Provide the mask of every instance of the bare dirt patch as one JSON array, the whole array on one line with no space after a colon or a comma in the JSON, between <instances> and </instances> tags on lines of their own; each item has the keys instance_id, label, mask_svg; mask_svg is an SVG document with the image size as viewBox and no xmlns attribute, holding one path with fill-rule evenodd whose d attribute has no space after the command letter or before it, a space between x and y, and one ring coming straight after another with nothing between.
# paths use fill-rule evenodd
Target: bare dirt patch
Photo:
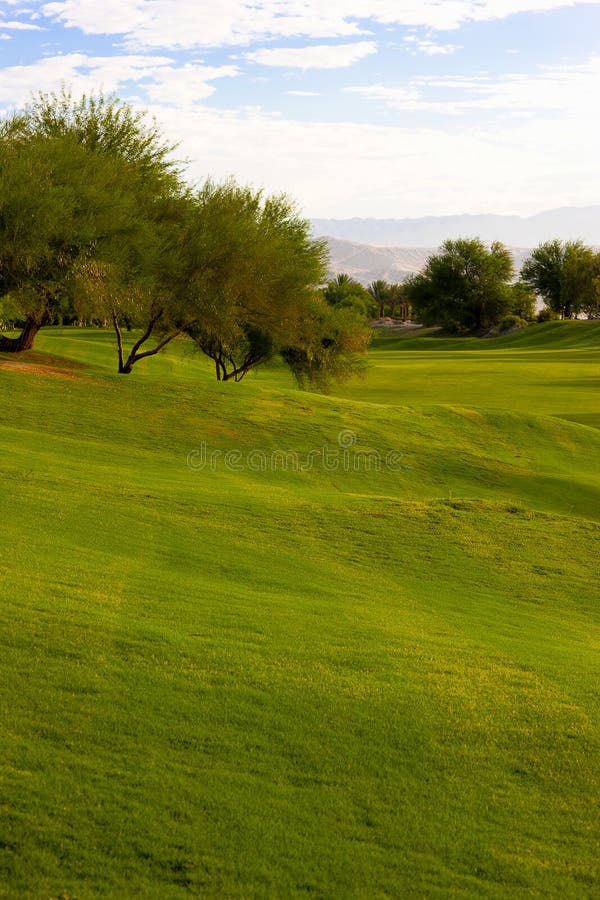
<instances>
[{"instance_id":1,"label":"bare dirt patch","mask_svg":"<svg viewBox=\"0 0 600 900\"><path fill-rule=\"evenodd\" d=\"M52 378L56 378L93 383L98 381L83 374L85 370L85 365L52 356L32 352L14 359L9 355L0 353L0 369L26 374Z\"/></svg>"}]
</instances>

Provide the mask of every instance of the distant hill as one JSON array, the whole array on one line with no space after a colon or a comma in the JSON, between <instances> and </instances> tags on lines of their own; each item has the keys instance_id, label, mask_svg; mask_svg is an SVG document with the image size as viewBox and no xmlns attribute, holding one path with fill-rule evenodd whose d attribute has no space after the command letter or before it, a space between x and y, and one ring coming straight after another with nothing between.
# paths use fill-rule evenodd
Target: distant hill
<instances>
[{"instance_id":1,"label":"distant hill","mask_svg":"<svg viewBox=\"0 0 600 900\"><path fill-rule=\"evenodd\" d=\"M421 270L427 259L437 248L433 246L429 247L383 247L364 244L327 237L330 253L330 274L346 273L365 285L377 279L382 279L392 282L402 282L410 275ZM510 248L518 270L530 251L522 248Z\"/></svg>"},{"instance_id":2,"label":"distant hill","mask_svg":"<svg viewBox=\"0 0 600 900\"><path fill-rule=\"evenodd\" d=\"M314 234L358 243L388 247L436 248L447 238L477 236L486 241L499 240L513 247L534 247L542 241L558 238L563 240L580 239L595 245L600 244L600 206L579 207L568 207L546 211L531 217L488 215L463 215L406 219L312 219Z\"/></svg>"}]
</instances>

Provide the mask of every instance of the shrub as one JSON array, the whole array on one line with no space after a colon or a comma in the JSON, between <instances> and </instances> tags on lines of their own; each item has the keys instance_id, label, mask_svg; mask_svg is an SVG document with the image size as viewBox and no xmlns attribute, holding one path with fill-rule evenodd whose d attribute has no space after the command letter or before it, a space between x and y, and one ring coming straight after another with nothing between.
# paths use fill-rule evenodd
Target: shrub
<instances>
[{"instance_id":1,"label":"shrub","mask_svg":"<svg viewBox=\"0 0 600 900\"><path fill-rule=\"evenodd\" d=\"M548 321L558 320L560 315L549 307L545 307L537 313L537 321L540 323Z\"/></svg>"},{"instance_id":2,"label":"shrub","mask_svg":"<svg viewBox=\"0 0 600 900\"><path fill-rule=\"evenodd\" d=\"M515 314L509 314L500 321L499 327L499 331L503 332L520 328L527 326L529 324L526 320Z\"/></svg>"}]
</instances>

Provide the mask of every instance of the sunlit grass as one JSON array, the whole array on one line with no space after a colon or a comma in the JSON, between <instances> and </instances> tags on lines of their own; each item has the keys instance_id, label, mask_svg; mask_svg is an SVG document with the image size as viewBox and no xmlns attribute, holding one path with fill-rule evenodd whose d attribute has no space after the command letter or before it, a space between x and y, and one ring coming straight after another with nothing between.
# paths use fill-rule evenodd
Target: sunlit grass
<instances>
[{"instance_id":1,"label":"sunlit grass","mask_svg":"<svg viewBox=\"0 0 600 900\"><path fill-rule=\"evenodd\" d=\"M584 385L599 369L593 347L514 350L374 350L367 379L323 397L295 391L283 369L263 372L238 386L215 384L208 366L179 347L123 377L115 375L111 334L63 328L43 333L38 350L82 363L69 379L0 367L3 412L0 447L3 552L0 557L0 686L3 720L0 772L0 897L224 897L541 896L592 897L597 882L599 737L597 605L600 431L567 418L599 415L597 397ZM346 470L343 454L337 469L271 470L272 451L288 451L304 462L315 449L340 448L340 432L356 434L354 449L402 452L400 469ZM242 467L189 468L187 455L205 444L211 450L240 450ZM266 471L252 471L247 458L255 450L269 463Z\"/></svg>"}]
</instances>

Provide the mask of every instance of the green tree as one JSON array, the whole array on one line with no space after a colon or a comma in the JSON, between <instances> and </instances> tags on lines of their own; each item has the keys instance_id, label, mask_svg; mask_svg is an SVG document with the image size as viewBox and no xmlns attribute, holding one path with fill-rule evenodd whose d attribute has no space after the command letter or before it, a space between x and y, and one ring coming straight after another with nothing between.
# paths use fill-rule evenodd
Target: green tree
<instances>
[{"instance_id":1,"label":"green tree","mask_svg":"<svg viewBox=\"0 0 600 900\"><path fill-rule=\"evenodd\" d=\"M373 318L377 311L373 299L365 287L345 273L340 273L333 279L329 281L323 291L324 300L331 306L337 308L349 308L355 310L367 319Z\"/></svg>"},{"instance_id":2,"label":"green tree","mask_svg":"<svg viewBox=\"0 0 600 900\"><path fill-rule=\"evenodd\" d=\"M323 388L332 379L342 379L359 370L371 334L361 313L350 307L328 305L319 289L327 267L326 242L312 238L310 223L299 216L294 203L284 196L267 197L229 181L219 186L208 180L198 194L193 228L185 235L182 276L187 308L194 315L194 324L185 329L200 351L213 360L217 379L240 381L251 370L281 355L302 385Z\"/></svg>"},{"instance_id":3,"label":"green tree","mask_svg":"<svg viewBox=\"0 0 600 900\"><path fill-rule=\"evenodd\" d=\"M404 286L406 297L419 321L427 325L440 325L455 330L466 330L486 328L496 325L510 309L511 302L510 283L513 276L513 262L509 250L499 242L495 242L488 248L477 238L448 240L443 244L439 253L430 256L422 272L408 279Z\"/></svg>"},{"instance_id":4,"label":"green tree","mask_svg":"<svg viewBox=\"0 0 600 900\"><path fill-rule=\"evenodd\" d=\"M251 369L272 359L281 341L297 319L297 306L307 291L312 292L323 277L325 266L324 245L311 239L307 226L297 216L292 203L284 197L263 198L262 194L229 182L218 185L208 180L199 193L191 230L186 237L183 275L190 309L194 311L194 324L187 329L199 350L213 360L217 379L240 381Z\"/></svg>"},{"instance_id":5,"label":"green tree","mask_svg":"<svg viewBox=\"0 0 600 900\"><path fill-rule=\"evenodd\" d=\"M386 306L390 298L390 285L384 279L379 279L370 283L367 289L377 307L379 318L383 318L385 316Z\"/></svg>"},{"instance_id":6,"label":"green tree","mask_svg":"<svg viewBox=\"0 0 600 900\"><path fill-rule=\"evenodd\" d=\"M404 284L400 283L393 283L389 285L388 301L391 318L395 318L398 311L401 319L405 320L410 318L410 304Z\"/></svg>"},{"instance_id":7,"label":"green tree","mask_svg":"<svg viewBox=\"0 0 600 900\"><path fill-rule=\"evenodd\" d=\"M117 337L118 373L129 375L137 362L157 354L194 324L199 310L189 301L193 285L189 279L184 257L190 232L193 204L191 197L185 195L155 196L146 197L147 205L142 205L143 193L138 196L137 230L108 262L85 258L76 265L69 285L73 293L75 308L80 316L107 318L111 323ZM123 331L136 331L133 346L126 347Z\"/></svg>"},{"instance_id":8,"label":"green tree","mask_svg":"<svg viewBox=\"0 0 600 900\"><path fill-rule=\"evenodd\" d=\"M534 290L526 283L522 281L518 281L510 286L510 313L515 315L526 321L533 321L535 318L536 302L536 295Z\"/></svg>"},{"instance_id":9,"label":"green tree","mask_svg":"<svg viewBox=\"0 0 600 900\"><path fill-rule=\"evenodd\" d=\"M10 293L16 300L24 329L16 339L0 337L0 349L17 352L31 348L39 327L52 321L63 302L76 265L81 276L84 261L122 265L132 241L142 248L141 233L148 238L147 215L151 218L155 200L181 191L177 165L170 160L171 147L164 143L155 125L146 123L144 117L113 97L93 96L74 101L68 93L39 95L23 111L7 118L0 124L0 297ZM143 256L137 252L137 269Z\"/></svg>"},{"instance_id":10,"label":"green tree","mask_svg":"<svg viewBox=\"0 0 600 900\"><path fill-rule=\"evenodd\" d=\"M200 350L214 361L217 379L239 381L252 369L267 362L280 352L294 343L306 310L313 303L318 287L323 281L327 265L326 243L312 237L309 222L299 216L293 203L284 196L263 197L262 193L243 188L230 181L219 186L208 180L198 195L193 229L186 235L183 276L189 308L194 314L194 324L186 329Z\"/></svg>"},{"instance_id":11,"label":"green tree","mask_svg":"<svg viewBox=\"0 0 600 900\"><path fill-rule=\"evenodd\" d=\"M17 321L24 325L17 338L0 337L0 349L6 352L19 352L31 348L39 328L51 321L64 302L65 286L75 262L94 255L100 259L116 248L134 228L134 207L129 201L129 172L119 169L97 154L82 147L67 135L48 138L35 137L26 141L0 141L0 296L10 295Z\"/></svg>"},{"instance_id":12,"label":"green tree","mask_svg":"<svg viewBox=\"0 0 600 900\"><path fill-rule=\"evenodd\" d=\"M69 136L78 144L103 156L126 160L142 177L170 181L172 187L176 188L180 185L181 166L173 157L177 145L166 142L157 124L144 112L135 110L128 104L121 101L114 95L105 95L101 92L76 98L64 88L60 93L36 93L23 111L10 117L4 125L9 134L23 138Z\"/></svg>"},{"instance_id":13,"label":"green tree","mask_svg":"<svg viewBox=\"0 0 600 900\"><path fill-rule=\"evenodd\" d=\"M545 302L548 307L565 319L575 318L587 308L594 309L596 301L595 279L597 275L597 256L591 248L578 241L561 242L557 239L539 245L525 262L521 270L521 277Z\"/></svg>"},{"instance_id":14,"label":"green tree","mask_svg":"<svg viewBox=\"0 0 600 900\"><path fill-rule=\"evenodd\" d=\"M362 342L350 336L369 331L351 317L352 310L332 311L317 293L324 280L327 262L325 242L312 238L310 227L285 196L268 197L230 182L218 186L209 181L195 194L185 186L157 127L116 99L92 96L76 101L66 94L40 95L22 112L3 122L0 134L0 299L25 324L17 340L0 335L0 349L19 350L30 348L37 331L67 305L81 315L111 320L115 329L120 373L129 374L137 362L159 352L178 335L187 335L214 361L217 379L239 381L252 368L291 348L305 351L310 362L305 378L315 381L350 370L351 346ZM137 328L133 346L126 348L123 329Z\"/></svg>"},{"instance_id":15,"label":"green tree","mask_svg":"<svg viewBox=\"0 0 600 900\"><path fill-rule=\"evenodd\" d=\"M364 373L366 366L365 354L372 336L372 330L366 326L363 318L356 310L346 307L331 307L316 293L309 302L305 303L301 312L299 324L293 335L293 343L282 349L281 356L289 367L301 388L315 388L326 392L332 381L342 382L350 377Z\"/></svg>"},{"instance_id":16,"label":"green tree","mask_svg":"<svg viewBox=\"0 0 600 900\"><path fill-rule=\"evenodd\" d=\"M600 318L600 252L597 252L594 259L592 283L592 290L582 305L582 310L587 317L591 319L596 319Z\"/></svg>"}]
</instances>

